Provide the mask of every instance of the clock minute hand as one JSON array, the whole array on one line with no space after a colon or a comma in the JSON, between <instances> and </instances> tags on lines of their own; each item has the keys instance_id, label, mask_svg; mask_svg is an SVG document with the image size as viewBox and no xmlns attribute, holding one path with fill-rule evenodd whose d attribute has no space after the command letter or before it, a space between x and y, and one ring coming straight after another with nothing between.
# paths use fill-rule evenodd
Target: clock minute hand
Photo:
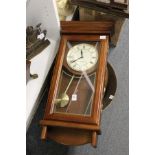
<instances>
[{"instance_id":1,"label":"clock minute hand","mask_svg":"<svg viewBox=\"0 0 155 155\"><path fill-rule=\"evenodd\" d=\"M80 57L75 60L71 61L71 63L73 63L82 58L84 57Z\"/></svg>"}]
</instances>

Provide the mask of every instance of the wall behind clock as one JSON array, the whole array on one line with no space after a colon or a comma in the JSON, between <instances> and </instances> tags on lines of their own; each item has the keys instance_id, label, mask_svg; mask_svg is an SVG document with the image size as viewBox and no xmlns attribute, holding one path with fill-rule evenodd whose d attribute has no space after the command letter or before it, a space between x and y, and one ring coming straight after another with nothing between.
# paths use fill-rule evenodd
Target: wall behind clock
<instances>
[{"instance_id":1,"label":"wall behind clock","mask_svg":"<svg viewBox=\"0 0 155 155\"><path fill-rule=\"evenodd\" d=\"M55 0L29 0L27 1L26 16L26 23L28 27L28 25L37 26L35 25L41 22L42 24L42 28L47 30L47 35L50 39L51 38L57 39L59 37L60 25L59 19L57 11L56 2Z\"/></svg>"},{"instance_id":2,"label":"wall behind clock","mask_svg":"<svg viewBox=\"0 0 155 155\"><path fill-rule=\"evenodd\" d=\"M50 41L50 45L43 51L38 55L31 60L31 73L37 73L39 77L37 79L29 81L26 88L26 125L28 129L28 127L39 104L41 97L42 92L43 94L44 83L47 75L49 71L54 59L57 52L57 48L59 41L60 28L60 24L55 0L27 0L26 7L26 26L35 26L39 23L42 23L41 28L42 30L45 29L47 30L47 37Z\"/></svg>"}]
</instances>

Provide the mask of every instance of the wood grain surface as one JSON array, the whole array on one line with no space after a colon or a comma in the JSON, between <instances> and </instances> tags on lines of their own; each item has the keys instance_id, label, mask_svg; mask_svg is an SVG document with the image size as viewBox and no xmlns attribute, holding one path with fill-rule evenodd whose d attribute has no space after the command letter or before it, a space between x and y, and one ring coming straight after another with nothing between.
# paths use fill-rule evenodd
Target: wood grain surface
<instances>
[{"instance_id":1,"label":"wood grain surface","mask_svg":"<svg viewBox=\"0 0 155 155\"><path fill-rule=\"evenodd\" d=\"M114 32L114 21L110 20L108 22L108 20L106 21L66 21L68 22L64 21L61 21L61 33L64 34L92 34L90 35L95 34L106 34L111 36Z\"/></svg>"}]
</instances>

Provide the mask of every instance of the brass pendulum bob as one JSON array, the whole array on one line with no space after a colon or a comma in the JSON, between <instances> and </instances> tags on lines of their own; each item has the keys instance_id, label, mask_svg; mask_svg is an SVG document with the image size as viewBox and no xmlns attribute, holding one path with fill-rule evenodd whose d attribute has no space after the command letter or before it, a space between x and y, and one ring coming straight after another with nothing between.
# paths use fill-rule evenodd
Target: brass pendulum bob
<instances>
[{"instance_id":1,"label":"brass pendulum bob","mask_svg":"<svg viewBox=\"0 0 155 155\"><path fill-rule=\"evenodd\" d=\"M65 107L69 102L69 95L68 97L67 92L74 78L74 77L73 75L64 93L62 93L61 97L55 100L55 104L59 105L61 107Z\"/></svg>"},{"instance_id":2,"label":"brass pendulum bob","mask_svg":"<svg viewBox=\"0 0 155 155\"><path fill-rule=\"evenodd\" d=\"M61 98L57 99L56 98L55 104L57 104L61 107L64 107L68 104L69 100L69 96L66 94L64 92L61 96Z\"/></svg>"}]
</instances>

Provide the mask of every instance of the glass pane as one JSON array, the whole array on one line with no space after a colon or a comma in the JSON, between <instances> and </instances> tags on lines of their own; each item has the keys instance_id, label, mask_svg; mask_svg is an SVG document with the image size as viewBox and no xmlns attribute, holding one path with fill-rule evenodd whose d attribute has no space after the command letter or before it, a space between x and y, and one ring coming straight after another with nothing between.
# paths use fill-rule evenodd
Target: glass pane
<instances>
[{"instance_id":1,"label":"glass pane","mask_svg":"<svg viewBox=\"0 0 155 155\"><path fill-rule=\"evenodd\" d=\"M96 72L98 63L99 53L99 42L80 42L82 41L74 42L68 41L65 53L64 60L62 68L60 80L58 86L58 91L56 96L54 108L53 113L59 113L81 115L91 115L93 101L96 77Z\"/></svg>"}]
</instances>

